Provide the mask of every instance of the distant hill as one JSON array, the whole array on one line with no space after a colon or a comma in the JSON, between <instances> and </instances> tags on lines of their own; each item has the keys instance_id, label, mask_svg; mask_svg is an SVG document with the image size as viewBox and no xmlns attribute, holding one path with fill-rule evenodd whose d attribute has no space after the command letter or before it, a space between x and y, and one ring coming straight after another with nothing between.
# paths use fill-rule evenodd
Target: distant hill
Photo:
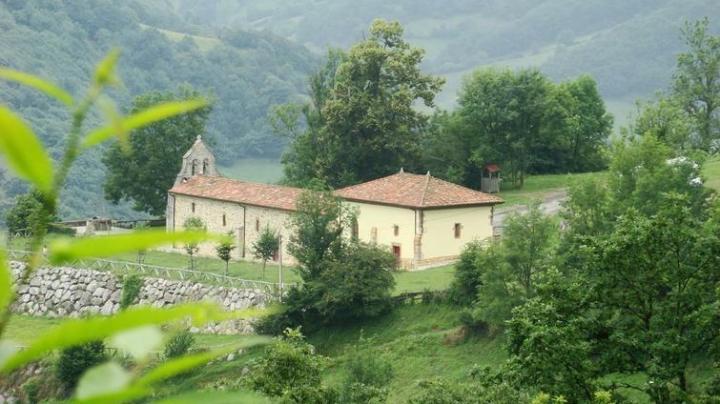
<instances>
[{"instance_id":1,"label":"distant hill","mask_svg":"<svg viewBox=\"0 0 720 404\"><path fill-rule=\"evenodd\" d=\"M266 118L268 107L303 97L308 76L320 59L300 45L272 34L245 31L241 27L207 35L188 35L183 21L162 10L148 8L138 2L101 0L88 1L62 0L0 1L0 65L31 72L54 81L77 95L82 94L95 65L109 49L118 46L123 51L118 71L124 85L111 93L121 108L127 109L133 96L151 90L175 90L180 83L187 83L217 99L207 130L220 160L229 164L244 156L278 156L284 144L270 131ZM20 112L40 135L55 157L59 157L68 125L68 115L59 104L38 93L13 84L0 83L0 101ZM84 217L89 215L136 216L125 207L117 209L104 202L101 187L105 175L97 151L84 157L73 171L63 198L62 215L66 217ZM0 175L0 197L6 205L12 196L25 190L20 182ZM97 113L88 126L99 122Z\"/></svg>"},{"instance_id":2,"label":"distant hill","mask_svg":"<svg viewBox=\"0 0 720 404\"><path fill-rule=\"evenodd\" d=\"M430 0L298 0L289 5L280 0L251 1L247 0L148 0L155 6L170 9L198 30L204 30L239 26L267 30L294 40L315 50L321 50L328 45L345 47L361 38L373 18L397 19L404 24L409 41L427 50L426 68L449 79L440 101L443 106L452 106L462 76L479 66L487 65L524 66L537 66L557 80L588 73L598 80L601 91L621 122L635 98L648 96L667 85L675 64L675 56L683 47L678 35L684 20L710 16L716 32L720 29L719 2L714 0L448 0L441 2Z\"/></svg>"}]
</instances>

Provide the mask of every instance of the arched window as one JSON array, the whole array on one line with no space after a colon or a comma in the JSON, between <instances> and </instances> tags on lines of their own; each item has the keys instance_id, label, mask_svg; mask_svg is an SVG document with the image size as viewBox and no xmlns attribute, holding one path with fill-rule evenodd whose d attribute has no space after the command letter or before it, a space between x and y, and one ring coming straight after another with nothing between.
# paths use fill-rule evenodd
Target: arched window
<instances>
[{"instance_id":1,"label":"arched window","mask_svg":"<svg viewBox=\"0 0 720 404\"><path fill-rule=\"evenodd\" d=\"M206 175L208 171L209 163L207 159L204 159L202 165L202 170L201 174Z\"/></svg>"},{"instance_id":2,"label":"arched window","mask_svg":"<svg viewBox=\"0 0 720 404\"><path fill-rule=\"evenodd\" d=\"M198 160L193 160L191 164L191 176L194 176L197 172L198 164Z\"/></svg>"}]
</instances>

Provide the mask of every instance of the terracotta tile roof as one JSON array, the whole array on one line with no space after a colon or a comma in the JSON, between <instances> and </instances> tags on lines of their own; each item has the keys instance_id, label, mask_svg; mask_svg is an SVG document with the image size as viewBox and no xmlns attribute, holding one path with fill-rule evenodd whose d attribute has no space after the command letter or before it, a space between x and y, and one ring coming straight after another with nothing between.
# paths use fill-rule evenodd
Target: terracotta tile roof
<instances>
[{"instance_id":1,"label":"terracotta tile roof","mask_svg":"<svg viewBox=\"0 0 720 404\"><path fill-rule=\"evenodd\" d=\"M477 191L436 178L429 175L421 175L402 172L338 190L336 194L348 200L360 201L414 208L430 208L456 206L489 205L503 203L502 199L493 195Z\"/></svg>"},{"instance_id":2,"label":"terracotta tile roof","mask_svg":"<svg viewBox=\"0 0 720 404\"><path fill-rule=\"evenodd\" d=\"M179 194L225 201L286 210L295 210L296 202L303 190L298 188L267 184L248 182L221 177L209 176L194 176L172 188L169 192L175 194Z\"/></svg>"}]
</instances>

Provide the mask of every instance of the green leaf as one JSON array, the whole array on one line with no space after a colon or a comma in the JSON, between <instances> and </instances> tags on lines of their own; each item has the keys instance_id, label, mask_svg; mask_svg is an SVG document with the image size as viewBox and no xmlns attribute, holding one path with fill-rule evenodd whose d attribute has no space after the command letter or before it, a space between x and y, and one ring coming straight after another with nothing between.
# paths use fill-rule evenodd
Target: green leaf
<instances>
[{"instance_id":1,"label":"green leaf","mask_svg":"<svg viewBox=\"0 0 720 404\"><path fill-rule=\"evenodd\" d=\"M143 360L151 353L159 348L162 344L163 340L163 336L158 326L154 325L149 325L120 333L113 336L109 342L109 346L114 347L129 354L137 360Z\"/></svg>"},{"instance_id":2,"label":"green leaf","mask_svg":"<svg viewBox=\"0 0 720 404\"><path fill-rule=\"evenodd\" d=\"M203 99L194 99L196 100L178 101L169 102L160 104L124 118L120 123L122 130L118 132L118 124L112 124L95 130L86 136L82 145L87 148L101 143L109 139L114 135L119 133L132 131L156 122L208 106L208 102Z\"/></svg>"},{"instance_id":3,"label":"green leaf","mask_svg":"<svg viewBox=\"0 0 720 404\"><path fill-rule=\"evenodd\" d=\"M13 341L9 340L0 340L0 364L4 362L9 358L16 354L20 349L17 343Z\"/></svg>"},{"instance_id":4,"label":"green leaf","mask_svg":"<svg viewBox=\"0 0 720 404\"><path fill-rule=\"evenodd\" d=\"M61 349L93 341L102 340L119 332L148 325L154 325L167 323L191 317L194 325L201 325L211 321L219 321L253 312L249 310L232 313L221 311L215 304L195 303L176 306L164 309L145 307L134 307L110 317L97 316L84 319L77 319L67 320L38 337L26 348L9 357L4 363L0 363L0 372L8 372L22 365L39 358L56 349Z\"/></svg>"},{"instance_id":5,"label":"green leaf","mask_svg":"<svg viewBox=\"0 0 720 404\"><path fill-rule=\"evenodd\" d=\"M53 186L53 173L51 160L45 149L29 127L20 118L7 108L0 106L0 150L9 166L21 177L33 183L40 190L50 194Z\"/></svg>"},{"instance_id":6,"label":"green leaf","mask_svg":"<svg viewBox=\"0 0 720 404\"><path fill-rule=\"evenodd\" d=\"M70 94L61 88L55 85L33 75L19 71L0 67L0 78L3 79L16 82L38 90L58 100L68 106L73 106L74 101Z\"/></svg>"},{"instance_id":7,"label":"green leaf","mask_svg":"<svg viewBox=\"0 0 720 404\"><path fill-rule=\"evenodd\" d=\"M77 386L75 395L80 400L87 399L92 397L103 396L110 394L116 394L123 391L129 384L131 380L131 375L117 363L113 362L109 362L94 367L85 372L79 381Z\"/></svg>"},{"instance_id":8,"label":"green leaf","mask_svg":"<svg viewBox=\"0 0 720 404\"><path fill-rule=\"evenodd\" d=\"M1 317L12 300L13 296L12 276L11 271L8 265L5 251L0 248L0 315Z\"/></svg>"},{"instance_id":9,"label":"green leaf","mask_svg":"<svg viewBox=\"0 0 720 404\"><path fill-rule=\"evenodd\" d=\"M118 81L115 75L115 68L120 55L120 50L116 48L111 50L101 62L97 66L94 74L93 81L96 85L103 86L110 84L116 84Z\"/></svg>"},{"instance_id":10,"label":"green leaf","mask_svg":"<svg viewBox=\"0 0 720 404\"><path fill-rule=\"evenodd\" d=\"M207 233L198 231L168 232L164 230L143 230L130 233L83 238L59 238L50 243L50 263L58 264L86 257L104 257L113 256L121 253L137 251L178 242L199 242L219 237Z\"/></svg>"}]
</instances>

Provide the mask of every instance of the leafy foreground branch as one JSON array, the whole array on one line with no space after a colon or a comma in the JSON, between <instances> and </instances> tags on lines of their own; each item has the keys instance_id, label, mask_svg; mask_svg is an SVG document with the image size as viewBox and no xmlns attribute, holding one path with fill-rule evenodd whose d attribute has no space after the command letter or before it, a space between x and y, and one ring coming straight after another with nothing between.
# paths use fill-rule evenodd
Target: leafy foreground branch
<instances>
[{"instance_id":1,"label":"leafy foreground branch","mask_svg":"<svg viewBox=\"0 0 720 404\"><path fill-rule=\"evenodd\" d=\"M65 142L64 153L56 165L28 125L10 109L0 105L0 154L17 176L31 183L40 205L31 230L30 257L22 273L13 281L5 252L0 248L0 337L2 337L12 316L11 308L16 298L13 285L25 284L40 264L51 220L56 216L59 195L71 166L82 152L115 138L122 145L127 143L131 131L165 119L208 107L208 102L202 99L163 103L125 117L118 113L114 103L103 94L106 88L119 82L114 71L120 53L115 49L97 67L87 92L79 101L58 86L26 73L0 68L0 78L28 86L56 99L68 108L72 117L71 127ZM0 339L0 374L7 374L58 350L104 341L132 358L134 365L128 369L113 361L102 363L83 372L72 395L73 402L124 402L154 395L154 385L206 363L238 347L176 357L154 367L149 355L160 348L164 339L161 326L176 324L200 326L210 321L219 321L257 316L263 313L259 310L225 312L215 305L198 303L181 305L166 309L143 307L130 308L112 316L67 320L37 338L25 349L19 350L8 340ZM167 233L163 231L140 230L129 234L78 239L66 238L53 241L49 247L49 258L52 263L59 264L90 256L109 256L119 253L144 250L171 243L195 243L219 237L197 231ZM84 135L83 125L89 112L99 105L107 118L107 124Z\"/></svg>"}]
</instances>

